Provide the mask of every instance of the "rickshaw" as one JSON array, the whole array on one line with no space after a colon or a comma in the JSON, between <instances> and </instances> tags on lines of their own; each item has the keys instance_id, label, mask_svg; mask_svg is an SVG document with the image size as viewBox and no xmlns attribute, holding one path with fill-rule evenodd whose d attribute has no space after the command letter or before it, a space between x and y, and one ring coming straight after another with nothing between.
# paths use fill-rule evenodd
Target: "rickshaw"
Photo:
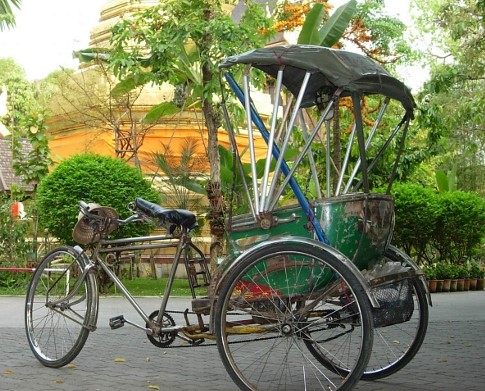
<instances>
[{"instance_id":1,"label":"rickshaw","mask_svg":"<svg viewBox=\"0 0 485 391\"><path fill-rule=\"evenodd\" d=\"M422 273L410 257L390 244L394 221L393 203L389 191L399 159L400 146L390 174L388 193L370 194L369 175L398 134L401 147L413 114L414 102L409 90L374 61L358 54L314 46L291 45L262 48L228 58L220 64L222 100L227 128L232 143L235 194L239 197L233 203L247 205L248 213L229 213L227 220L228 252L214 272L210 270L203 252L192 242L192 234L197 226L195 215L188 210L165 208L139 198L130 203L131 216L123 220L111 207L81 202L79 219L72 235L81 246L62 246L47 253L37 266L27 293L25 316L27 339L36 358L47 367L62 367L77 357L90 333L96 329L98 306L97 272L104 271L145 322L139 324L120 315L110 319L112 330L130 324L142 330L153 345L162 349L216 345L225 369L241 390L351 390L360 379L375 379L388 376L404 367L419 350L426 332L430 299ZM109 260L123 252L174 247L175 254L160 308L149 314L142 309L112 269ZM331 194L331 140L328 128L338 101L350 97L354 119L344 160ZM178 325L167 306L179 263L184 265L192 295L192 309L183 311L184 324ZM369 146L392 99L399 103L405 114L371 161ZM167 229L167 234L109 240L108 235L118 227L135 222L152 222ZM362 102L369 95L384 96L382 107L370 131L365 131L361 111ZM227 108L228 101L240 101L245 113L245 129L236 128ZM321 186L315 152L326 154L326 186ZM267 145L265 158L257 160L255 146L261 136ZM234 134L247 131L248 149L236 144ZM270 93L261 93L254 88L261 80ZM242 88L236 80L236 68L242 68ZM311 184L312 192L305 192L302 182ZM300 137L300 144L295 148L296 135ZM301 167L310 167L303 175ZM317 142L323 136L325 143Z\"/></svg>"}]
</instances>

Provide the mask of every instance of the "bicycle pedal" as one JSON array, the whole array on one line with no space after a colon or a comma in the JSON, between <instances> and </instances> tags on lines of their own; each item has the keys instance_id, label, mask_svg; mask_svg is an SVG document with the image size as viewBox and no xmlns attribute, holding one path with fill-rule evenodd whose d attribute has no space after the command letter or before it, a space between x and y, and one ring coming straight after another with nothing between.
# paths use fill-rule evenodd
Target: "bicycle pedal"
<instances>
[{"instance_id":1,"label":"bicycle pedal","mask_svg":"<svg viewBox=\"0 0 485 391\"><path fill-rule=\"evenodd\" d=\"M123 315L120 315L112 318L110 318L109 323L111 329L117 329L123 327L126 321Z\"/></svg>"}]
</instances>

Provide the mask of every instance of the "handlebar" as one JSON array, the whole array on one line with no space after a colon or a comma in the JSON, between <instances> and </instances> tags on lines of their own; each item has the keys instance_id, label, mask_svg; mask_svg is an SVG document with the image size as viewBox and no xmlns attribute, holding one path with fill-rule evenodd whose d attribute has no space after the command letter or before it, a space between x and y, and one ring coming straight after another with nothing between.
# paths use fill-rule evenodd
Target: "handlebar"
<instances>
[{"instance_id":1,"label":"handlebar","mask_svg":"<svg viewBox=\"0 0 485 391\"><path fill-rule=\"evenodd\" d=\"M128 205L128 208L133 214L125 219L114 218L116 219L111 219L111 222L119 226L126 225L135 222L145 222L151 220L147 216L138 211L135 210L133 202ZM91 208L89 204L81 200L79 203L79 208L82 214L90 219L95 220L103 220L108 217L91 212Z\"/></svg>"}]
</instances>

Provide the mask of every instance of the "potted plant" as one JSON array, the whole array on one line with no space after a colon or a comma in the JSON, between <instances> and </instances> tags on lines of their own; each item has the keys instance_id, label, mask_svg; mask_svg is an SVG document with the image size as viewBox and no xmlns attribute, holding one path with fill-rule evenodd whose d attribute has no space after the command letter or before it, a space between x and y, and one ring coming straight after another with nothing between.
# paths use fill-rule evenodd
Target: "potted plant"
<instances>
[{"instance_id":1,"label":"potted plant","mask_svg":"<svg viewBox=\"0 0 485 391\"><path fill-rule=\"evenodd\" d=\"M449 278L451 279L450 286L450 292L456 292L457 290L459 272L459 268L458 265L452 264L451 263L448 265L449 269Z\"/></svg>"},{"instance_id":2,"label":"potted plant","mask_svg":"<svg viewBox=\"0 0 485 391\"><path fill-rule=\"evenodd\" d=\"M456 269L457 277L457 291L462 291L469 290L469 279L468 281L469 273L468 268L466 264L458 264L460 265L456 265L457 271Z\"/></svg>"},{"instance_id":3,"label":"potted plant","mask_svg":"<svg viewBox=\"0 0 485 391\"><path fill-rule=\"evenodd\" d=\"M485 275L485 271L482 266L481 268L479 265L479 270L477 276L477 281L476 290L482 290L484 289Z\"/></svg>"},{"instance_id":4,"label":"potted plant","mask_svg":"<svg viewBox=\"0 0 485 391\"><path fill-rule=\"evenodd\" d=\"M450 291L450 287L451 281L449 271L449 264L439 261L436 265L436 276L438 280L442 280L442 287L441 291L444 292L448 292Z\"/></svg>"},{"instance_id":5,"label":"potted plant","mask_svg":"<svg viewBox=\"0 0 485 391\"><path fill-rule=\"evenodd\" d=\"M428 282L428 286L431 294L437 292L437 284L438 284L436 267L433 265L423 265L422 269L426 276Z\"/></svg>"},{"instance_id":6,"label":"potted plant","mask_svg":"<svg viewBox=\"0 0 485 391\"><path fill-rule=\"evenodd\" d=\"M477 282L479 277L482 272L480 265L475 261L473 261L469 263L469 267L470 285L470 290L476 290L477 288Z\"/></svg>"}]
</instances>

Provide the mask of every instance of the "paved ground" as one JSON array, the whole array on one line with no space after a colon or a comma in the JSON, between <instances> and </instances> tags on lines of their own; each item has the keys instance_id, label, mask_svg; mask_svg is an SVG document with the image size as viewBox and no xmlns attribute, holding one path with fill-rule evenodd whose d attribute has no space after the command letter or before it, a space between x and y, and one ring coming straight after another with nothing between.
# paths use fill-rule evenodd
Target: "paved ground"
<instances>
[{"instance_id":1,"label":"paved ground","mask_svg":"<svg viewBox=\"0 0 485 391\"><path fill-rule=\"evenodd\" d=\"M23 313L24 299L19 297L0 297L0 391L26 390L45 391L57 390L82 391L125 391L158 390L211 391L215 390L228 391L236 390L236 386L228 377L221 363L215 347L159 350L149 343L141 331L128 325L120 329L110 331L107 318L123 313L127 319L138 320L134 313L126 309L126 302L120 298L102 298L100 305L100 317L97 331L91 334L83 350L73 364L60 369L50 369L42 366L33 356L26 341L23 323ZM384 380L372 382L359 382L355 391L453 391L457 390L480 391L485 389L485 292L462 292L432 295L434 305L431 309L429 329L423 346L418 354L407 367ZM139 303L148 312L157 308L160 299L152 298L142 298ZM171 309L186 309L187 301L182 299L173 299Z\"/></svg>"}]
</instances>

